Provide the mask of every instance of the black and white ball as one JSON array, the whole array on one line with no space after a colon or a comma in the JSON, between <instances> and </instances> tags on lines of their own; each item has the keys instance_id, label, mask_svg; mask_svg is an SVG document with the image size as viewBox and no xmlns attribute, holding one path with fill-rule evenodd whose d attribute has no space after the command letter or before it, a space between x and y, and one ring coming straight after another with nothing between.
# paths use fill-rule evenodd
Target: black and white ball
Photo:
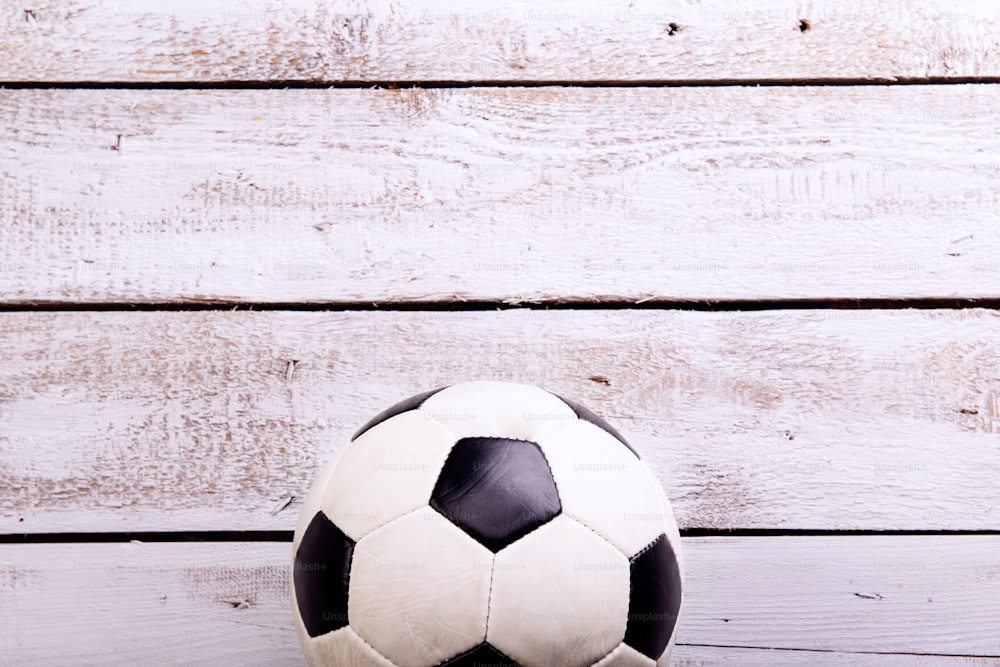
<instances>
[{"instance_id":1,"label":"black and white ball","mask_svg":"<svg viewBox=\"0 0 1000 667\"><path fill-rule=\"evenodd\" d=\"M588 409L531 385L492 381L471 381L417 395L386 410L364 425L338 457L326 466L305 501L294 538L291 592L296 630L309 665L393 667L520 665L527 667L652 667L666 664L675 639L682 598L683 569L678 531L668 500L650 469L617 431Z\"/></svg>"}]
</instances>

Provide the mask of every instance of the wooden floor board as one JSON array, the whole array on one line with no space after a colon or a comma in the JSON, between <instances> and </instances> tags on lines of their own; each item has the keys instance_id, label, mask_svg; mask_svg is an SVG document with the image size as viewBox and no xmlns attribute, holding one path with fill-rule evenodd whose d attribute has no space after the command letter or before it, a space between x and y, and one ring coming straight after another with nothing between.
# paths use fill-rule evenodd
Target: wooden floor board
<instances>
[{"instance_id":1,"label":"wooden floor board","mask_svg":"<svg viewBox=\"0 0 1000 667\"><path fill-rule=\"evenodd\" d=\"M0 47L0 81L67 82L172 82L221 83L237 81L282 83L525 81L604 82L814 80L879 81L1000 77L1000 18L993 3L980 0L826 0L804 3L793 0L766 0L748 4L738 0L682 1L667 5L653 0L590 0L584 2L513 0L480 6L455 0L349 0L333 3L308 0L202 0L173 0L152 5L138 0L34 0L28 5L13 5L0 16L4 42Z\"/></svg>"},{"instance_id":2,"label":"wooden floor board","mask_svg":"<svg viewBox=\"0 0 1000 667\"><path fill-rule=\"evenodd\" d=\"M247 303L605 302L819 299L923 299L1000 298L1000 161L1000 84L963 86L637 89L538 88L438 90L13 90L0 93L0 304Z\"/></svg>"},{"instance_id":3,"label":"wooden floor board","mask_svg":"<svg viewBox=\"0 0 1000 667\"><path fill-rule=\"evenodd\" d=\"M688 561L685 604L673 666L752 664L784 665L839 664L878 666L988 667L997 664L1000 584L1000 537L806 537L798 538L695 538L682 541ZM7 663L20 665L138 663L207 664L224 659L246 665L303 664L291 623L287 576L291 555L288 543L128 543L124 544L0 545L0 648ZM990 659L950 657L946 654L995 656Z\"/></svg>"},{"instance_id":4,"label":"wooden floor board","mask_svg":"<svg viewBox=\"0 0 1000 667\"><path fill-rule=\"evenodd\" d=\"M320 312L0 313L0 488L0 533L263 530L288 530L316 471L370 417L407 395L476 377L531 382L582 402L605 416L631 439L665 485L683 528L733 529L1000 530L1000 374L1000 314L974 309L957 311L788 311L719 313L670 311Z\"/></svg>"}]
</instances>

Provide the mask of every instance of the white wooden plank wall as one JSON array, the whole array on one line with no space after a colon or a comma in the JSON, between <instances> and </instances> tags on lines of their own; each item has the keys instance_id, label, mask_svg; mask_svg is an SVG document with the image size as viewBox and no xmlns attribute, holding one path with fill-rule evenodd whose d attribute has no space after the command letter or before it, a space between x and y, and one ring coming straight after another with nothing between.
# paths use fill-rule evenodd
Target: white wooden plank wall
<instances>
[{"instance_id":1,"label":"white wooden plank wall","mask_svg":"<svg viewBox=\"0 0 1000 667\"><path fill-rule=\"evenodd\" d=\"M532 382L584 402L621 427L662 479L686 536L687 600L673 665L825 665L1000 667L1000 179L1000 8L986 0L686 0L666 5L652 0L511 0L479 6L454 0L170 0L26 0L0 9L0 665L302 664L287 604L288 537L313 473L368 417L407 394L474 377ZM528 303L560 310L498 309Z\"/></svg>"}]
</instances>

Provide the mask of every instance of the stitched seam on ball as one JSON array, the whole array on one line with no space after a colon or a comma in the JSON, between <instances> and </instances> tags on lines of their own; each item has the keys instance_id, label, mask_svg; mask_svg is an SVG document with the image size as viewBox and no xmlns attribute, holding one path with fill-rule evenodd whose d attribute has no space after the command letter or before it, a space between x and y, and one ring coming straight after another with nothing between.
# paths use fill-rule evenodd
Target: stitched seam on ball
<instances>
[{"instance_id":1,"label":"stitched seam on ball","mask_svg":"<svg viewBox=\"0 0 1000 667\"><path fill-rule=\"evenodd\" d=\"M496 569L496 554L493 552L491 559L491 569L486 620L483 638L483 642L487 642L490 618L492 613L492 604L494 580Z\"/></svg>"},{"instance_id":2,"label":"stitched seam on ball","mask_svg":"<svg viewBox=\"0 0 1000 667\"><path fill-rule=\"evenodd\" d=\"M575 419L572 420L554 427L547 431L541 434L536 442L544 455L544 449L541 441L544 439L551 438L560 431L574 425L575 423L585 421L578 417L574 413Z\"/></svg>"},{"instance_id":3,"label":"stitched seam on ball","mask_svg":"<svg viewBox=\"0 0 1000 667\"><path fill-rule=\"evenodd\" d=\"M559 503L559 515L565 514L561 495L559 490L559 486L554 474L552 465L549 461L541 445L537 442L531 441L533 445L537 448L543 459L548 469L550 478L556 491L557 499Z\"/></svg>"},{"instance_id":4,"label":"stitched seam on ball","mask_svg":"<svg viewBox=\"0 0 1000 667\"><path fill-rule=\"evenodd\" d=\"M628 592L626 600L626 615L631 605L632 591L631 560L628 555L623 552L618 546L614 544L587 525L568 513L564 515L570 520L573 521L587 529L606 544L610 546L619 553L623 554L628 565L629 574L628 579ZM612 649L612 653L617 650L618 644ZM624 640L624 634L619 643ZM605 656L596 662L599 662L607 656ZM628 627L626 622L626 632Z\"/></svg>"},{"instance_id":5,"label":"stitched seam on ball","mask_svg":"<svg viewBox=\"0 0 1000 667\"><path fill-rule=\"evenodd\" d=\"M626 559L630 559L631 556L605 536L581 519L565 510L562 505L562 499L560 494L560 513L572 519L590 531L624 555ZM554 469L547 459L542 443L536 442L535 444L539 449L549 468L552 479L558 494L559 488ZM578 422L590 423L577 417L576 421L561 425L545 435L551 436L560 430ZM603 433L608 433L595 425L591 425L598 429Z\"/></svg>"},{"instance_id":6,"label":"stitched seam on ball","mask_svg":"<svg viewBox=\"0 0 1000 667\"><path fill-rule=\"evenodd\" d=\"M622 646L622 641L606 654L593 663L593 665L597 665L611 656L616 652L620 650Z\"/></svg>"},{"instance_id":7,"label":"stitched seam on ball","mask_svg":"<svg viewBox=\"0 0 1000 667\"><path fill-rule=\"evenodd\" d=\"M631 558L617 546L604 537L599 533L591 528L575 517L569 514L563 514L566 518L580 525L591 532L603 542L609 546L610 546L619 553L624 555L627 561L631 563Z\"/></svg>"},{"instance_id":8,"label":"stitched seam on ball","mask_svg":"<svg viewBox=\"0 0 1000 667\"><path fill-rule=\"evenodd\" d=\"M661 534L641 550L634 555L630 558L630 562L633 560L638 558L647 552L652 548L662 539L667 539L665 532Z\"/></svg>"},{"instance_id":9,"label":"stitched seam on ball","mask_svg":"<svg viewBox=\"0 0 1000 667\"><path fill-rule=\"evenodd\" d=\"M391 518L379 524L359 538L355 543L356 544L372 535L378 530L398 520L402 519L423 509L429 509L434 510L426 504L425 504L407 511L399 515Z\"/></svg>"},{"instance_id":10,"label":"stitched seam on ball","mask_svg":"<svg viewBox=\"0 0 1000 667\"><path fill-rule=\"evenodd\" d=\"M627 562L631 558L620 548L591 527L569 513L565 511L562 505L562 500L559 496L559 487L552 472L552 467L540 445L537 443L533 443L538 447L549 469L560 503L560 511L558 515L551 520L544 523L520 537L517 541L523 540L533 533L543 528L549 524L559 516L563 516L588 530L603 542L625 556Z\"/></svg>"},{"instance_id":11,"label":"stitched seam on ball","mask_svg":"<svg viewBox=\"0 0 1000 667\"><path fill-rule=\"evenodd\" d=\"M357 542L371 535L379 529L418 510L426 508L435 511L430 505L430 497L428 497L421 506L404 512L404 513L389 519L377 525L366 533L358 538ZM451 450L457 440L454 433L445 425L428 413L424 412L425 415L429 416L452 436L453 441L451 446L441 463L441 465L432 479L436 479L440 476ZM414 411L420 411L419 407ZM431 492L433 495L433 486Z\"/></svg>"},{"instance_id":12,"label":"stitched seam on ball","mask_svg":"<svg viewBox=\"0 0 1000 667\"><path fill-rule=\"evenodd\" d=\"M618 442L626 447L637 460L643 460L635 448L633 444L629 443L625 437L619 433L621 439L607 431L602 427L582 417L574 406L569 403L568 400L550 391L545 390L571 409L578 421L589 423L598 428L609 435ZM606 422L611 425L605 418L595 412L593 413Z\"/></svg>"},{"instance_id":13,"label":"stitched seam on ball","mask_svg":"<svg viewBox=\"0 0 1000 667\"><path fill-rule=\"evenodd\" d=\"M573 514L564 511L563 513L569 518L575 521L598 537L603 541L625 556L626 560L630 560L631 556L609 538L588 524L581 518Z\"/></svg>"},{"instance_id":14,"label":"stitched seam on ball","mask_svg":"<svg viewBox=\"0 0 1000 667\"><path fill-rule=\"evenodd\" d=\"M445 423L440 420L432 413L428 411L423 409L423 404L415 409L421 412L439 425L451 434L452 438L456 443L459 439L453 430L448 427Z\"/></svg>"},{"instance_id":15,"label":"stitched seam on ball","mask_svg":"<svg viewBox=\"0 0 1000 667\"><path fill-rule=\"evenodd\" d=\"M347 626L354 635L368 648L379 657L380 657L394 667L399 667L393 661L373 647L364 637L362 637L358 631L349 625Z\"/></svg>"},{"instance_id":16,"label":"stitched seam on ball","mask_svg":"<svg viewBox=\"0 0 1000 667\"><path fill-rule=\"evenodd\" d=\"M421 411L427 416L437 423L451 435L452 441L448 451L441 462L441 464L432 478L436 481L439 479L455 446L460 439L455 432L429 412L425 411L419 406L417 409ZM425 502L426 506L433 511L438 511L430 504L434 490L434 486L432 486L430 495Z\"/></svg>"}]
</instances>

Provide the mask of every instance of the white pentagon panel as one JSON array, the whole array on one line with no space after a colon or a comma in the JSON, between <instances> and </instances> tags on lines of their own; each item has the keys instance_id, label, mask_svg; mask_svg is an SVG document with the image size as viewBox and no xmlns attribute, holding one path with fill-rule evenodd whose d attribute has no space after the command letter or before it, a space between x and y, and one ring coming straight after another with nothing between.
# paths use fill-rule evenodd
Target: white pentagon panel
<instances>
[{"instance_id":1,"label":"white pentagon panel","mask_svg":"<svg viewBox=\"0 0 1000 667\"><path fill-rule=\"evenodd\" d=\"M321 504L323 511L347 536L356 541L383 524L427 504L439 472L455 440L447 429L417 409L397 415L369 429L348 446L330 475Z\"/></svg>"},{"instance_id":2,"label":"white pentagon panel","mask_svg":"<svg viewBox=\"0 0 1000 667\"><path fill-rule=\"evenodd\" d=\"M489 643L526 667L575 667L591 665L613 650L624 638L628 613L630 572L628 559L612 545L573 519L562 515L498 552L494 565L493 586L487 635Z\"/></svg>"},{"instance_id":3,"label":"white pentagon panel","mask_svg":"<svg viewBox=\"0 0 1000 667\"><path fill-rule=\"evenodd\" d=\"M587 421L578 420L547 434L537 441L549 463L559 494L563 512L591 528L617 547L628 557L637 553L664 532L664 515L656 487L645 463L636 458L621 442L599 427Z\"/></svg>"},{"instance_id":4,"label":"white pentagon panel","mask_svg":"<svg viewBox=\"0 0 1000 667\"><path fill-rule=\"evenodd\" d=\"M315 515L320 509L329 479L342 453L341 452L331 458L322 468L314 480L303 501L294 533L293 546L293 553L297 551L302 535Z\"/></svg>"},{"instance_id":5,"label":"white pentagon panel","mask_svg":"<svg viewBox=\"0 0 1000 667\"><path fill-rule=\"evenodd\" d=\"M428 413L448 428L457 439L467 437L501 437L534 441L545 432L577 419L575 411L551 393L531 385L497 381L472 381L453 385L431 396L420 406L419 410Z\"/></svg>"},{"instance_id":6,"label":"white pentagon panel","mask_svg":"<svg viewBox=\"0 0 1000 667\"><path fill-rule=\"evenodd\" d=\"M623 643L603 659L593 665L593 667L656 667L656 663L651 659L627 645Z\"/></svg>"},{"instance_id":7,"label":"white pentagon panel","mask_svg":"<svg viewBox=\"0 0 1000 667\"><path fill-rule=\"evenodd\" d=\"M351 569L348 608L351 627L377 651L401 667L430 667L470 649L482 642L485 636L493 554L437 512L427 507L401 517L371 533L356 545Z\"/></svg>"},{"instance_id":8,"label":"white pentagon panel","mask_svg":"<svg viewBox=\"0 0 1000 667\"><path fill-rule=\"evenodd\" d=\"M647 473L651 479L657 493L657 498L660 504L660 512L663 517L663 531L666 535L673 549L678 565L679 570L682 580L684 576L684 562L679 531L672 508L672 505L666 495L663 487L652 471L647 467Z\"/></svg>"},{"instance_id":9,"label":"white pentagon panel","mask_svg":"<svg viewBox=\"0 0 1000 667\"><path fill-rule=\"evenodd\" d=\"M312 667L326 667L332 665L349 665L353 667L395 667L392 662L377 653L373 648L368 645L348 626L315 638L310 639L303 644L304 651L308 664Z\"/></svg>"}]
</instances>

